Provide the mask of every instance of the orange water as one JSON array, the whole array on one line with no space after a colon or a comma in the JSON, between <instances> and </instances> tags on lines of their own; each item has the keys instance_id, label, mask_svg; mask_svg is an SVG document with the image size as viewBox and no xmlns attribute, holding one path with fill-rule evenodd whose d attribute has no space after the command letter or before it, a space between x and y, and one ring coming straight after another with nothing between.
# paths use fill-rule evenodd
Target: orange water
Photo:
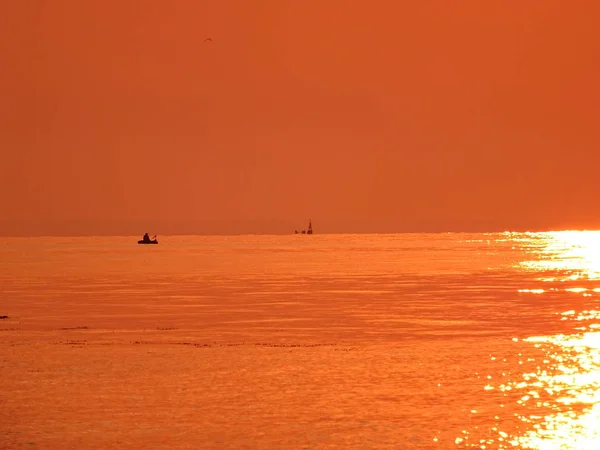
<instances>
[{"instance_id":1,"label":"orange water","mask_svg":"<svg viewBox=\"0 0 600 450\"><path fill-rule=\"evenodd\" d=\"M10 316L0 321L0 448L289 449L444 449L465 448L600 449L600 317L600 232L566 232L541 234L439 234L245 236L230 237L159 236L159 246L137 246L137 237L63 238L26 239L0 238L0 315Z\"/></svg>"}]
</instances>

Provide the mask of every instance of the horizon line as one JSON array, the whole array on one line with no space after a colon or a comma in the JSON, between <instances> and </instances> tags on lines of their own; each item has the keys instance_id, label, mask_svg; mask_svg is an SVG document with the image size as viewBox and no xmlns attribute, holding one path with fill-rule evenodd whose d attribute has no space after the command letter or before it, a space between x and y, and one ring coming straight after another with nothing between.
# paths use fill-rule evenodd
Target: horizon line
<instances>
[{"instance_id":1,"label":"horizon line","mask_svg":"<svg viewBox=\"0 0 600 450\"><path fill-rule=\"evenodd\" d=\"M406 231L384 232L328 232L314 233L310 235L291 233L263 233L257 232L235 233L161 233L152 234L157 237L197 236L208 237L260 236L310 236L312 237L322 235L385 235L418 234L430 235L439 234L504 234L519 233L517 234L538 233L577 232L595 232L600 231L600 229L586 228L577 229L573 228L566 228L564 229L548 229L498 230L494 231L488 230L471 231L459 230L435 231ZM0 233L0 238L82 238L105 237L116 237L137 238L139 234L96 234L92 233L70 234L4 234Z\"/></svg>"}]
</instances>

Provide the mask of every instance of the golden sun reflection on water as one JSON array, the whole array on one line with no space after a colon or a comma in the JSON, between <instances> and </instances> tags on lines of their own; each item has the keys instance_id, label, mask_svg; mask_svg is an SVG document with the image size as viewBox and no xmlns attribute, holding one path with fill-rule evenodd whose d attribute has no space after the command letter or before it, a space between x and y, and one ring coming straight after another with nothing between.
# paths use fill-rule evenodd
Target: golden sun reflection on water
<instances>
[{"instance_id":1,"label":"golden sun reflection on water","mask_svg":"<svg viewBox=\"0 0 600 450\"><path fill-rule=\"evenodd\" d=\"M483 388L490 395L497 395L512 417L512 425L498 423L492 430L493 438L470 444L464 436L457 438L456 444L469 447L506 449L511 448L548 450L583 450L600 448L600 308L589 308L598 300L600 273L600 231L569 231L548 233L530 233L520 236L519 245L527 254L528 260L519 264L519 271L534 274L539 285L518 289L519 294L532 295L542 304L550 294L575 308L565 311L555 311L558 321L574 325L562 334L532 336L522 339L513 338L515 345L519 345L518 362L522 369L517 371L514 364L500 381L487 383ZM465 432L466 437L474 433Z\"/></svg>"},{"instance_id":2,"label":"golden sun reflection on water","mask_svg":"<svg viewBox=\"0 0 600 450\"><path fill-rule=\"evenodd\" d=\"M564 275L563 280L576 280L580 278L595 279L600 279L600 231L562 231L558 232L538 233L529 233L531 244L538 248L531 252L538 258L521 263L524 268L541 272L548 271L561 271ZM544 281L556 281L554 277L549 277Z\"/></svg>"},{"instance_id":3,"label":"golden sun reflection on water","mask_svg":"<svg viewBox=\"0 0 600 450\"><path fill-rule=\"evenodd\" d=\"M507 412L512 420L497 423L483 436L477 429L464 430L462 436L457 437L455 442L460 448L503 449L513 448L547 450L590 450L600 448L600 332L589 331L571 334L561 334L550 336L533 336L521 340L514 338L515 343L530 345L532 351L528 354L522 351L518 355L518 366L513 365L504 366L502 376L488 374L483 390L498 401L496 413ZM576 315L572 310L560 314L561 319L571 321L600 321L600 311L584 311ZM592 325L585 328L591 330L600 327L597 323Z\"/></svg>"},{"instance_id":4,"label":"golden sun reflection on water","mask_svg":"<svg viewBox=\"0 0 600 450\"><path fill-rule=\"evenodd\" d=\"M548 450L569 449L593 449L600 448L600 376L600 332L588 332L574 335L564 335L533 337L524 340L532 343L546 353L548 360L546 367L524 377L524 384L510 383L515 387L530 389L534 392L544 391L549 399L544 402L538 402L537 407L550 410L541 418L535 414L521 415L520 419L533 425L533 430L528 431L517 440L520 447ZM569 315L573 320L600 319L600 315L596 310L592 316L587 310L582 316ZM539 399L539 395L523 396L524 401Z\"/></svg>"}]
</instances>

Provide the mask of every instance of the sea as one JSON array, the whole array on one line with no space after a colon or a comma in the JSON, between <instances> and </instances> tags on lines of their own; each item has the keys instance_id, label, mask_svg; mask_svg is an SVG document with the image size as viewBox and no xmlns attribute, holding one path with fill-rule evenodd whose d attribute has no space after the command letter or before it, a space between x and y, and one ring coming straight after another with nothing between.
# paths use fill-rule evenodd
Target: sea
<instances>
[{"instance_id":1,"label":"sea","mask_svg":"<svg viewBox=\"0 0 600 450\"><path fill-rule=\"evenodd\" d=\"M489 449L592 450L600 447L600 231L561 231L540 233L475 233L247 236L158 236L159 245L137 245L138 237L0 238L0 316L0 364L0 449Z\"/></svg>"}]
</instances>

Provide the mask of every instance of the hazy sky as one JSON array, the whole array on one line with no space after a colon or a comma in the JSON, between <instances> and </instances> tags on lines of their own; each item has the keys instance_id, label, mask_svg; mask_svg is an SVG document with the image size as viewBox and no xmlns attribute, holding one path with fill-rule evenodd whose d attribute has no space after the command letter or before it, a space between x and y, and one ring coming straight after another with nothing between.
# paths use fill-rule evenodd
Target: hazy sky
<instances>
[{"instance_id":1,"label":"hazy sky","mask_svg":"<svg viewBox=\"0 0 600 450\"><path fill-rule=\"evenodd\" d=\"M329 232L600 228L600 2L593 0L368 0L139 0L32 0L0 2L0 190L0 234L128 234L292 232L312 219L316 232Z\"/></svg>"}]
</instances>

